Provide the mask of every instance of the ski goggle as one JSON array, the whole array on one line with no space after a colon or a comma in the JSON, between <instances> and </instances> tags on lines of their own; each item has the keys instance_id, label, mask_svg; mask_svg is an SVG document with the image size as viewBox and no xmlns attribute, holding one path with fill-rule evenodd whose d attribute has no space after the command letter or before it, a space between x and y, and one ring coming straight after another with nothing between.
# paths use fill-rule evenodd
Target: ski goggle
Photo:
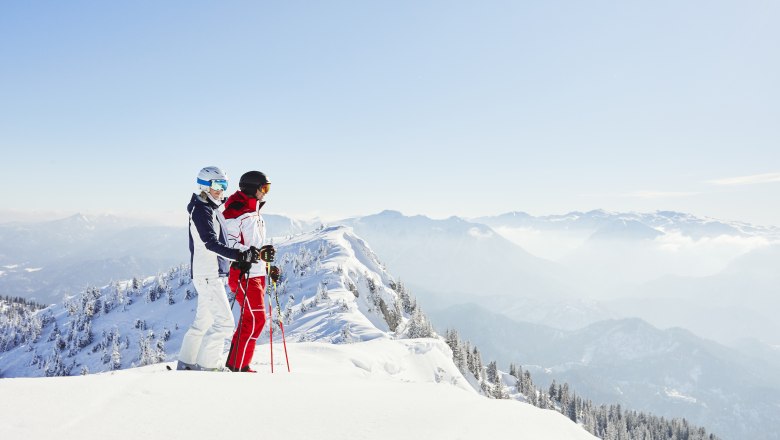
<instances>
[{"instance_id":1,"label":"ski goggle","mask_svg":"<svg viewBox=\"0 0 780 440\"><path fill-rule=\"evenodd\" d=\"M209 186L212 190L217 191L226 191L228 187L228 181L223 179L217 179L206 181L199 179L198 178L197 183L202 185Z\"/></svg>"},{"instance_id":2,"label":"ski goggle","mask_svg":"<svg viewBox=\"0 0 780 440\"><path fill-rule=\"evenodd\" d=\"M267 184L262 185L259 189L263 194L267 194L270 190L270 183L265 183Z\"/></svg>"}]
</instances>

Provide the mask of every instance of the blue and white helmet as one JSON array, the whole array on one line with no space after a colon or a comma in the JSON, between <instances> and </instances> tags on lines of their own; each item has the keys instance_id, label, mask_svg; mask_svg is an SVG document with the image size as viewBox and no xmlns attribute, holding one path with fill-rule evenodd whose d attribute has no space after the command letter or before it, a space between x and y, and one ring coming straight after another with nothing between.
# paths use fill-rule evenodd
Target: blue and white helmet
<instances>
[{"instance_id":1,"label":"blue and white helmet","mask_svg":"<svg viewBox=\"0 0 780 440\"><path fill-rule=\"evenodd\" d=\"M210 189L214 188L215 189L221 188L225 192L227 189L228 175L218 167L214 166L208 166L200 170L197 177L198 190L208 193Z\"/></svg>"}]
</instances>

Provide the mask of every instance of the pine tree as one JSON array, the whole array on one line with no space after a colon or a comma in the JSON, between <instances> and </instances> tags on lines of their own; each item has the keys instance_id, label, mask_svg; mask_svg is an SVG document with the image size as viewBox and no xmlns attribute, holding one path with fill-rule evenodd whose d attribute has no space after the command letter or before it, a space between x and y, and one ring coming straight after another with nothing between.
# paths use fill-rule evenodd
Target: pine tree
<instances>
[{"instance_id":1,"label":"pine tree","mask_svg":"<svg viewBox=\"0 0 780 440\"><path fill-rule=\"evenodd\" d=\"M456 330L451 330L449 329L445 331L445 341L452 351L453 361L461 373L468 371L467 358L464 348Z\"/></svg>"},{"instance_id":2,"label":"pine tree","mask_svg":"<svg viewBox=\"0 0 780 440\"><path fill-rule=\"evenodd\" d=\"M558 400L561 406L560 408L560 412L565 415L567 414L568 408L570 404L571 397L570 396L569 387L568 383L564 383L559 389Z\"/></svg>"},{"instance_id":3,"label":"pine tree","mask_svg":"<svg viewBox=\"0 0 780 440\"><path fill-rule=\"evenodd\" d=\"M434 333L431 325L427 319L418 308L412 315L409 321L407 333L409 338L427 338L432 337Z\"/></svg>"},{"instance_id":4,"label":"pine tree","mask_svg":"<svg viewBox=\"0 0 780 440\"><path fill-rule=\"evenodd\" d=\"M550 399L554 402L558 402L558 385L555 379L553 379L549 387L548 391L548 395Z\"/></svg>"},{"instance_id":5,"label":"pine tree","mask_svg":"<svg viewBox=\"0 0 780 440\"><path fill-rule=\"evenodd\" d=\"M160 340L155 341L155 336L153 331L149 330L148 334L139 338L139 347L140 351L139 356L139 364L140 366L152 364L160 362L165 359L164 342Z\"/></svg>"},{"instance_id":6,"label":"pine tree","mask_svg":"<svg viewBox=\"0 0 780 440\"><path fill-rule=\"evenodd\" d=\"M121 368L121 358L120 337L118 328L115 328L112 337L111 360L111 369L116 370Z\"/></svg>"},{"instance_id":7,"label":"pine tree","mask_svg":"<svg viewBox=\"0 0 780 440\"><path fill-rule=\"evenodd\" d=\"M516 364L514 363L510 363L509 374L519 381L516 383L520 384L520 383L523 378L524 372L521 365ZM522 390L518 389L519 392L523 392Z\"/></svg>"},{"instance_id":8,"label":"pine tree","mask_svg":"<svg viewBox=\"0 0 780 440\"><path fill-rule=\"evenodd\" d=\"M565 415L571 420L576 423L578 421L577 416L577 399L575 394L569 400L566 409Z\"/></svg>"},{"instance_id":9,"label":"pine tree","mask_svg":"<svg viewBox=\"0 0 780 440\"><path fill-rule=\"evenodd\" d=\"M482 381L484 378L483 366L480 353L476 346L474 346L472 354L472 363L471 367L473 368L471 371L474 376L478 381Z\"/></svg>"},{"instance_id":10,"label":"pine tree","mask_svg":"<svg viewBox=\"0 0 780 440\"><path fill-rule=\"evenodd\" d=\"M488 381L494 384L499 384L500 380L496 361L491 361L488 365L486 370L487 376Z\"/></svg>"},{"instance_id":11,"label":"pine tree","mask_svg":"<svg viewBox=\"0 0 780 440\"><path fill-rule=\"evenodd\" d=\"M537 407L541 407L541 402L540 404L539 396L536 391L535 389L530 389L525 395L529 404L530 404Z\"/></svg>"},{"instance_id":12,"label":"pine tree","mask_svg":"<svg viewBox=\"0 0 780 440\"><path fill-rule=\"evenodd\" d=\"M530 372L527 370L523 372L522 382L523 394L535 393L535 386L531 378Z\"/></svg>"}]
</instances>

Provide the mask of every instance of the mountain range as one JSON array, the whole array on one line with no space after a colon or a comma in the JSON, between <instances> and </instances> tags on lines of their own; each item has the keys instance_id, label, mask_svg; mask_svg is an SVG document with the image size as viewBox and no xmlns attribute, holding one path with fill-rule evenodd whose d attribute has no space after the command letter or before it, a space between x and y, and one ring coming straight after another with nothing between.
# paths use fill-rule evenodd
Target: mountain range
<instances>
[{"instance_id":1,"label":"mountain range","mask_svg":"<svg viewBox=\"0 0 780 440\"><path fill-rule=\"evenodd\" d=\"M506 216L526 223L482 219L468 220L455 217L439 220L387 211L379 214L339 221L360 236L379 268L399 275L440 327L448 309L472 303L496 315L484 317L491 322L521 323L520 329L495 334L486 329L479 345L496 351L495 359L507 352L518 355L511 360L533 369L541 381L553 374L567 380L579 392L611 402L624 400L641 409L661 405L653 412L684 415L692 420L708 420L725 431L746 429L747 414L757 415L753 425L762 426L776 403L763 399L760 377L766 365L776 365L777 352L773 336L780 334L770 315L777 294L776 252L777 228L715 221L678 213L624 214L596 211L544 218L518 215ZM710 378L731 367L739 378L748 374L745 384L723 375L727 387L722 390L728 404L724 404ZM621 359L623 369L593 362L583 363L588 354L580 350L590 343L600 359ZM0 267L0 283L13 273L40 274L39 266L21 264L11 269ZM631 359L621 358L627 347L659 346L668 348ZM525 357L536 352L529 344L543 345L557 338L568 342L549 345L557 357ZM291 235L311 225L281 217L281 235ZM641 377L623 377L634 368L641 372L645 364L658 367L651 372L669 376L648 376L648 384L641 384ZM537 242L555 243L559 255L538 253ZM699 337L713 337L722 342L739 341L730 350ZM482 314L474 310L458 321L466 327ZM705 405L724 405L723 418L715 420L717 412ZM708 372L702 380L690 380L698 368ZM638 271L617 283L613 273L628 273ZM313 324L302 334L320 336ZM683 327L696 333L668 329L669 325ZM702 267L685 266L703 259ZM665 363L682 368L664 370ZM160 265L146 273L159 273ZM72 260L78 253L61 256ZM677 361L687 357L692 363Z\"/></svg>"},{"instance_id":2,"label":"mountain range","mask_svg":"<svg viewBox=\"0 0 780 440\"><path fill-rule=\"evenodd\" d=\"M547 385L554 379L569 382L577 392L593 398L596 403L619 402L627 407L669 417L682 415L695 423L707 426L727 438L775 438L780 430L780 422L775 416L780 403L780 378L776 373L778 365L752 353L736 350L699 337L684 329L676 328L661 330L638 318L630 318L601 321L577 330L562 330L542 325L515 321L474 304L462 304L445 309L433 310L428 314L440 332L447 328L457 328L461 335L478 345L486 358L497 359L503 366L516 361L533 373L536 382Z\"/></svg>"},{"instance_id":3,"label":"mountain range","mask_svg":"<svg viewBox=\"0 0 780 440\"><path fill-rule=\"evenodd\" d=\"M575 211L561 215L534 216L520 211L510 212L494 216L477 217L470 220L496 228L503 228L582 231L587 234L591 234L603 228L608 228L617 222L625 222L645 225L663 232L678 232L696 239L706 237L715 237L724 235L763 236L780 239L780 226L762 226L736 221L727 221L697 216L687 213L671 211L658 211L651 213L621 212L612 212L600 209L586 212Z\"/></svg>"}]
</instances>

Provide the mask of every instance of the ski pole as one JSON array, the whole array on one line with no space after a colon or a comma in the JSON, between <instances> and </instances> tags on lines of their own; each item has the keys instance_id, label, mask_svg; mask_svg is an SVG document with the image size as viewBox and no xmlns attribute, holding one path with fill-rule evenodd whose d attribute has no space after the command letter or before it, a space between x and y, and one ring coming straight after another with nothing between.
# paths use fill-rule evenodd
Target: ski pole
<instances>
[{"instance_id":1,"label":"ski pole","mask_svg":"<svg viewBox=\"0 0 780 440\"><path fill-rule=\"evenodd\" d=\"M269 301L268 299L269 324L269 329L270 351L270 356L271 372L274 373L273 350L273 307L271 303L271 299L270 290L268 290L268 283L266 283L266 289L268 292ZM267 278L271 278L268 275L270 274L267 274Z\"/></svg>"},{"instance_id":2,"label":"ski pole","mask_svg":"<svg viewBox=\"0 0 780 440\"><path fill-rule=\"evenodd\" d=\"M274 280L271 280L274 288L274 293L276 301L277 311L279 316L280 322L279 324L282 335L283 344L288 372L291 372L290 367L289 359L287 349L283 323L278 295L278 291L276 283ZM267 272L270 279L270 263L267 263Z\"/></svg>"},{"instance_id":3,"label":"ski pole","mask_svg":"<svg viewBox=\"0 0 780 440\"><path fill-rule=\"evenodd\" d=\"M286 361L287 369L288 369L288 373L291 372L290 367L289 359L287 349L285 336L283 323L280 317L280 327L282 335L284 349Z\"/></svg>"}]
</instances>

